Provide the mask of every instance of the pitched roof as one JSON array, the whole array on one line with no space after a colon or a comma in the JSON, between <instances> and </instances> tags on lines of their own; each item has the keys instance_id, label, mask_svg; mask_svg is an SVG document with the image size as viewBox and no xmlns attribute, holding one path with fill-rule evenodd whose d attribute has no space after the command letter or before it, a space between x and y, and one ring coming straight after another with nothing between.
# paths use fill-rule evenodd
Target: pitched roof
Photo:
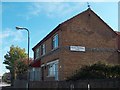
<instances>
[{"instance_id":1,"label":"pitched roof","mask_svg":"<svg viewBox=\"0 0 120 90\"><path fill-rule=\"evenodd\" d=\"M71 21L69 20L73 19L78 16L86 12L92 12L93 13L105 24L113 33L117 34L112 28L99 17L94 11L89 8L88 9L84 11L81 13L80 13L77 15L67 20L60 24L53 30L45 37L36 45L31 49L33 50L37 47L44 42L54 34L58 31L61 26L61 25L66 24L64 23Z\"/></svg>"}]
</instances>

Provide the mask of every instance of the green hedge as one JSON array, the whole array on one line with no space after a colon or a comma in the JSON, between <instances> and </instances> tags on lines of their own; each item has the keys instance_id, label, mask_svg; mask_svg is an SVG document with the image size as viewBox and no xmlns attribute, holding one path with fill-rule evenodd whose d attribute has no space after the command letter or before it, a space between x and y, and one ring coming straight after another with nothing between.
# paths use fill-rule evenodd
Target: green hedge
<instances>
[{"instance_id":1,"label":"green hedge","mask_svg":"<svg viewBox=\"0 0 120 90\"><path fill-rule=\"evenodd\" d=\"M107 78L111 79L120 78L120 65L109 65L98 62L98 63L92 65L86 66L88 65L84 66L78 70L70 77L69 76L67 80L72 80L87 79L109 79Z\"/></svg>"}]
</instances>

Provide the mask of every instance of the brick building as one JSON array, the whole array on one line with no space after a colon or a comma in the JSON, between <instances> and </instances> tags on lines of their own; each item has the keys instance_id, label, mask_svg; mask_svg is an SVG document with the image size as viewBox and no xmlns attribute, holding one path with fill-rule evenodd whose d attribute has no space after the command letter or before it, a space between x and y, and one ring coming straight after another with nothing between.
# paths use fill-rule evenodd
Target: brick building
<instances>
[{"instance_id":1,"label":"brick building","mask_svg":"<svg viewBox=\"0 0 120 90\"><path fill-rule=\"evenodd\" d=\"M120 63L119 58L118 59L120 52L119 54L118 45L118 34L111 28L97 15L89 8L87 10L62 23L60 24L42 40L36 45L33 47L34 55L34 61L31 65L31 75L32 79L30 80L40 80L47 81L56 80L60 80L58 81L64 80L71 75L82 66L85 65L87 65L95 63L99 61L104 62L111 64L116 64Z\"/></svg>"}]
</instances>

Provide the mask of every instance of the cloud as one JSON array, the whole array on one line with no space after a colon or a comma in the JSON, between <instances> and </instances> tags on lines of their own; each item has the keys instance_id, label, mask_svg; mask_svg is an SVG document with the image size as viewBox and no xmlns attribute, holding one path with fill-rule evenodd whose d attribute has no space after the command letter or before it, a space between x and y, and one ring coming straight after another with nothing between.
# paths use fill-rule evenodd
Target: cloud
<instances>
[{"instance_id":1,"label":"cloud","mask_svg":"<svg viewBox=\"0 0 120 90\"><path fill-rule=\"evenodd\" d=\"M10 46L15 43L19 43L23 41L24 39L25 41L24 37L26 37L22 35L24 34L20 31L18 31L8 28L7 28L1 32L0 35L0 55L2 56L8 51ZM4 57L0 57L2 60L3 58Z\"/></svg>"},{"instance_id":2,"label":"cloud","mask_svg":"<svg viewBox=\"0 0 120 90\"><path fill-rule=\"evenodd\" d=\"M68 15L73 12L73 11L81 9L79 8L83 6L81 5L87 4L84 2L78 3L80 2L74 3L70 3L56 2L50 2L46 3L40 2L35 2L37 3L33 3L28 7L28 11L27 18L28 19L33 16L38 16L44 13L44 15L46 15L48 17L62 17Z\"/></svg>"},{"instance_id":3,"label":"cloud","mask_svg":"<svg viewBox=\"0 0 120 90\"><path fill-rule=\"evenodd\" d=\"M24 38L22 37L24 37L21 31L13 31L12 29L8 28L7 27L4 31L3 30L1 34L0 32L0 38L1 40L5 39L12 38L12 41L10 42L20 42L22 38L23 40Z\"/></svg>"},{"instance_id":4,"label":"cloud","mask_svg":"<svg viewBox=\"0 0 120 90\"><path fill-rule=\"evenodd\" d=\"M3 33L0 33L0 55L2 56L8 51L10 46L13 44L22 42L22 41L26 39L23 37L26 37L22 35L24 34L20 31L15 31L9 28L6 28L6 29L1 32ZM0 58L3 60L3 57Z\"/></svg>"},{"instance_id":5,"label":"cloud","mask_svg":"<svg viewBox=\"0 0 120 90\"><path fill-rule=\"evenodd\" d=\"M0 39L2 39L7 37L11 34L7 33L1 34L3 33L0 34Z\"/></svg>"}]
</instances>

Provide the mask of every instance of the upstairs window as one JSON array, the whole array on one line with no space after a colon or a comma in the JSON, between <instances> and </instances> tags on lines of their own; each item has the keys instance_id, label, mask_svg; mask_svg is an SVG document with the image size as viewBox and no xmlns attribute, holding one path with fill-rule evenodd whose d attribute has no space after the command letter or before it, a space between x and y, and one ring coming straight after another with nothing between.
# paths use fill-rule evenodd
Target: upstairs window
<instances>
[{"instance_id":1,"label":"upstairs window","mask_svg":"<svg viewBox=\"0 0 120 90\"><path fill-rule=\"evenodd\" d=\"M58 38L58 34L57 34L53 37L52 42L52 49L58 48L58 42L59 44Z\"/></svg>"},{"instance_id":2,"label":"upstairs window","mask_svg":"<svg viewBox=\"0 0 120 90\"><path fill-rule=\"evenodd\" d=\"M35 59L39 58L40 54L38 53L40 53L40 49L38 47L35 51Z\"/></svg>"},{"instance_id":3,"label":"upstairs window","mask_svg":"<svg viewBox=\"0 0 120 90\"><path fill-rule=\"evenodd\" d=\"M45 44L42 44L41 47L41 55L45 55L46 51Z\"/></svg>"}]
</instances>

